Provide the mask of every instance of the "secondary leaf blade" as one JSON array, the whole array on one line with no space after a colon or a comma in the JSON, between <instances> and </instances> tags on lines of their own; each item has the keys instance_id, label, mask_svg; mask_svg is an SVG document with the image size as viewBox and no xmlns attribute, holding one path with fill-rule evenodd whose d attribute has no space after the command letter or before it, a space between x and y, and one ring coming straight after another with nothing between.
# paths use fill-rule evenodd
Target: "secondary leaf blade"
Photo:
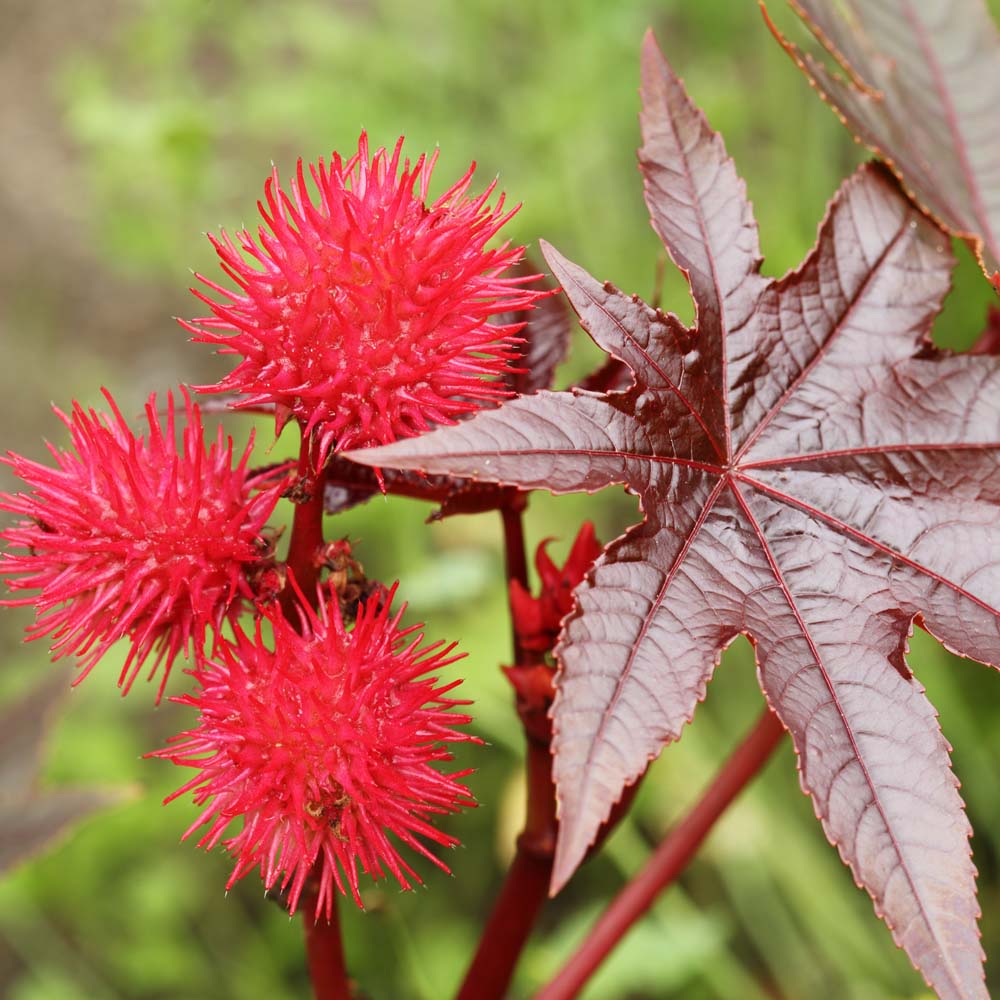
<instances>
[{"instance_id":1,"label":"secondary leaf blade","mask_svg":"<svg viewBox=\"0 0 1000 1000\"><path fill-rule=\"evenodd\" d=\"M777 38L825 99L831 102L851 130L893 168L913 198L953 233L971 241L988 276L1000 282L1000 116L1000 35L982 0L854 0L836 5L816 0L793 0L792 6L850 74L847 80L773 30Z\"/></svg>"},{"instance_id":2,"label":"secondary leaf blade","mask_svg":"<svg viewBox=\"0 0 1000 1000\"><path fill-rule=\"evenodd\" d=\"M94 813L124 802L136 794L129 788L98 788L80 789L55 789L18 802L0 801L0 873L33 857L69 834L75 826Z\"/></svg>"},{"instance_id":3,"label":"secondary leaf blade","mask_svg":"<svg viewBox=\"0 0 1000 1000\"><path fill-rule=\"evenodd\" d=\"M556 369L565 358L569 345L571 328L570 317L564 298L560 295L549 295L534 304L534 308L499 315L493 322L499 325L510 323L524 323L519 335L524 341L516 366L519 370L506 375L504 381L511 390L522 395L552 387ZM510 271L512 275L526 278L537 274L537 269L530 260L525 259ZM540 285L548 291L554 290L552 283L544 279Z\"/></svg>"}]
</instances>

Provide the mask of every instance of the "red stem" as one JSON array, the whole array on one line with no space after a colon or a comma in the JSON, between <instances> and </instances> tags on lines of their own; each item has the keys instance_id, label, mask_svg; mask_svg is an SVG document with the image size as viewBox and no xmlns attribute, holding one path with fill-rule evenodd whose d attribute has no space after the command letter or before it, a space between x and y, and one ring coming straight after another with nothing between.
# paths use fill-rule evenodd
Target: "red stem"
<instances>
[{"instance_id":1,"label":"red stem","mask_svg":"<svg viewBox=\"0 0 1000 1000\"><path fill-rule=\"evenodd\" d=\"M508 587L513 580L528 588L528 566L523 527L523 512L525 505L523 498L518 498L518 502L505 504L500 510L504 532L506 578ZM514 663L518 665L527 665L513 618L511 613L512 647ZM544 662L544 654L539 654L536 662Z\"/></svg>"},{"instance_id":2,"label":"red stem","mask_svg":"<svg viewBox=\"0 0 1000 1000\"><path fill-rule=\"evenodd\" d=\"M515 580L528 589L528 567L523 528L523 512L527 502L521 497L515 495L515 500L504 505L500 510L504 529L506 572L508 582Z\"/></svg>"},{"instance_id":3,"label":"red stem","mask_svg":"<svg viewBox=\"0 0 1000 1000\"><path fill-rule=\"evenodd\" d=\"M521 953L547 898L552 869L556 829L554 789L551 778L551 758L547 747L529 741L526 764L528 776L528 813L524 829L518 838L516 853L482 934L479 945L456 1000L500 1000L504 997Z\"/></svg>"},{"instance_id":4,"label":"red stem","mask_svg":"<svg viewBox=\"0 0 1000 1000\"><path fill-rule=\"evenodd\" d=\"M557 829L555 789L552 778L549 738L533 732L537 727L526 727L527 744L526 765L527 800L525 826L518 838L515 856L481 937L478 947L456 1000L500 1000L505 994L519 957L548 895ZM523 528L524 499L517 497L500 508L504 531L506 573L508 585L513 579L528 587L528 567ZM514 661L518 666L544 662L544 652L526 654L521 645L512 617L512 638Z\"/></svg>"},{"instance_id":5,"label":"red stem","mask_svg":"<svg viewBox=\"0 0 1000 1000\"><path fill-rule=\"evenodd\" d=\"M728 806L765 764L786 732L776 715L768 709L725 763L701 798L678 825L666 836L644 867L625 887L599 919L585 941L554 979L536 995L535 1000L573 1000L618 942L651 905L661 891L670 885L689 863L705 837Z\"/></svg>"},{"instance_id":6,"label":"red stem","mask_svg":"<svg viewBox=\"0 0 1000 1000\"><path fill-rule=\"evenodd\" d=\"M286 565L288 572L305 598L315 607L317 599L317 585L320 574L319 554L324 544L323 525L323 494L322 481L312 470L313 453L310 437L304 435L301 443L297 481L293 486L295 507ZM284 616L298 628L299 618L297 610L298 598L294 587L286 584L279 597Z\"/></svg>"},{"instance_id":7,"label":"red stem","mask_svg":"<svg viewBox=\"0 0 1000 1000\"><path fill-rule=\"evenodd\" d=\"M302 899L302 910L308 966L316 1000L353 1000L346 969L336 898L334 899L329 922L321 916L318 920L315 915L315 898L308 898L304 895Z\"/></svg>"},{"instance_id":8,"label":"red stem","mask_svg":"<svg viewBox=\"0 0 1000 1000\"><path fill-rule=\"evenodd\" d=\"M310 435L302 433L297 480L293 487L292 499L296 502L286 563L287 571L304 598L315 607L318 600L317 586L321 570L320 552L324 544L322 479L314 470L315 456ZM352 995L346 970L336 897L333 901L330 919L316 918L316 892L309 889L311 879L300 901L305 938L308 966L316 1000L351 1000ZM279 599L283 614L296 628L300 628L299 595L289 581L282 590ZM321 867L322 861L318 859L317 868Z\"/></svg>"}]
</instances>

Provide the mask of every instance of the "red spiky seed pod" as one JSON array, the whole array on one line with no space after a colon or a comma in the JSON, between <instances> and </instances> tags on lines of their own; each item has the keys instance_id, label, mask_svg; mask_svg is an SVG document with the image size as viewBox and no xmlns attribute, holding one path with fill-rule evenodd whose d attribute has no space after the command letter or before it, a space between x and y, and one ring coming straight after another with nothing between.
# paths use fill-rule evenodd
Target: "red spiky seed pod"
<instances>
[{"instance_id":1,"label":"red spiky seed pod","mask_svg":"<svg viewBox=\"0 0 1000 1000\"><path fill-rule=\"evenodd\" d=\"M506 269L520 260L524 247L486 246L517 210L505 211L503 194L490 206L496 181L477 197L467 195L475 165L434 203L426 204L435 159L401 160L402 138L390 155L383 147L370 156L366 134L361 134L357 153L344 163L338 154L308 167L318 195L310 194L301 160L289 195L282 191L276 170L266 184L258 244L245 228L233 239L224 231L210 238L236 291L196 275L220 300L193 289L214 315L185 324L199 341L219 345L219 353L242 355L242 360L220 383L199 390L240 393L235 406L275 405L279 430L291 415L319 437L321 455L411 436L510 394L496 378L510 370L520 325L493 324L490 316L530 308L543 292L524 287L538 276L502 276Z\"/></svg>"},{"instance_id":2,"label":"red spiky seed pod","mask_svg":"<svg viewBox=\"0 0 1000 1000\"><path fill-rule=\"evenodd\" d=\"M461 779L471 772L443 773L434 766L453 759L445 744L475 739L455 728L472 720L452 709L469 703L447 697L459 681L442 684L427 675L462 658L440 642L420 648L419 626L400 627L401 611L390 611L395 587L387 595L360 603L354 629L347 631L334 596L318 612L304 611L300 632L276 611L265 614L274 636L270 646L264 641L260 621L253 636L237 628L235 643L221 643L216 659L197 670L198 692L174 700L194 707L200 715L196 727L172 739L168 747L153 754L198 772L166 801L190 791L204 810L184 836L208 827L198 844L210 850L221 841L237 861L226 888L258 867L267 889L279 882L293 913L311 871L318 880L316 915L331 914L334 887L361 905L358 868L379 880L390 872L405 890L421 879L401 856L392 838L448 871L427 845L455 846L457 839L435 828L428 820L475 804ZM242 829L223 839L235 821Z\"/></svg>"},{"instance_id":3,"label":"red spiky seed pod","mask_svg":"<svg viewBox=\"0 0 1000 1000\"><path fill-rule=\"evenodd\" d=\"M85 409L75 402L69 415L55 411L69 430L72 446L65 450L49 445L55 468L11 453L3 460L28 487L28 492L0 495L0 507L21 516L22 521L0 533L9 546L0 559L0 572L12 592L35 590L35 595L8 599L1 604L35 606L37 619L28 627L28 639L50 638L53 657L78 656L82 680L118 639L131 643L118 683L126 694L146 660L153 655L150 677L162 666L158 701L177 653L202 646L209 629L218 629L225 619L233 620L256 597L250 581L269 558L270 543L265 528L283 486L279 483L265 487L248 469L252 439L234 467L233 443L220 430L207 449L199 409L182 389L187 422L178 448L173 394L168 393L165 427L152 394L145 408L148 434L136 436L106 390L110 414Z\"/></svg>"}]
</instances>

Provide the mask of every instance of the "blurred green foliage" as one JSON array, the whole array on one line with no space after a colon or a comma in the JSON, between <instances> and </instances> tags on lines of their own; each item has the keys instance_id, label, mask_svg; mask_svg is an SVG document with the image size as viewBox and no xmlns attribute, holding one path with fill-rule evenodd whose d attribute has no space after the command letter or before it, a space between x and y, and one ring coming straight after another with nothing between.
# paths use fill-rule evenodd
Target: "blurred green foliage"
<instances>
[{"instance_id":1,"label":"blurred green foliage","mask_svg":"<svg viewBox=\"0 0 1000 1000\"><path fill-rule=\"evenodd\" d=\"M795 265L811 245L828 197L863 155L772 41L753 3L724 0L576 0L572 3L469 0L295 0L280 5L236 0L134 0L118 7L101 41L66 45L48 83L83 168L76 196L107 275L179 290L190 266L211 274L215 263L200 230L256 224L254 202L273 161L287 178L296 161L353 149L363 126L377 146L404 134L412 157L439 144L438 191L477 159L483 185L497 173L511 200L524 202L510 235L531 245L542 235L598 276L651 295L660 248L648 224L635 165L639 41L648 24L729 147L754 199L770 274ZM152 691L138 687L124 704L113 687L114 664L105 664L76 693L54 737L50 782L141 782L146 798L88 823L71 842L0 883L0 991L11 1000L214 1000L307 997L300 928L265 899L254 876L224 896L227 861L177 842L195 813L189 804L157 804L181 780L165 763L141 758L191 721L178 705L151 712ZM882 1000L927 994L824 837L796 781L794 755L785 747L720 824L691 868L631 934L585 995L591 998ZM372 998L446 998L462 974L518 830L520 735L509 692L497 666L510 656L497 518L461 518L424 528L426 509L408 501L378 499L329 528L359 540L358 553L373 576L395 579L431 638L457 638L470 656L460 667L486 747L463 750L481 806L447 823L466 845L452 856L453 880L425 867L427 889L402 895L390 887L370 889L365 914L344 906L350 967ZM553 973L600 909L697 793L761 709L749 644L740 640L726 656L693 728L653 768L631 817L546 912L518 972L515 996L527 996ZM1000 754L1000 682L917 634L910 660L941 713L975 829L986 951L1000 957L1000 803L994 779ZM561 557L582 519L591 517L607 541L635 519L635 501L612 490L598 497L534 497L527 521L532 545L553 534ZM954 295L935 333L943 344L965 346L980 328L989 293L964 249ZM11 614L4 627L10 640L0 690L10 693L46 664L44 649L16 646L16 630L27 618ZM162 369L125 373L121 358L96 357L84 375L162 385ZM198 353L164 317L164 369L181 372ZM684 284L669 266L662 301L687 320L692 312ZM579 336L564 377L586 369L598 355ZM78 372L53 373L52 398L81 392Z\"/></svg>"}]
</instances>

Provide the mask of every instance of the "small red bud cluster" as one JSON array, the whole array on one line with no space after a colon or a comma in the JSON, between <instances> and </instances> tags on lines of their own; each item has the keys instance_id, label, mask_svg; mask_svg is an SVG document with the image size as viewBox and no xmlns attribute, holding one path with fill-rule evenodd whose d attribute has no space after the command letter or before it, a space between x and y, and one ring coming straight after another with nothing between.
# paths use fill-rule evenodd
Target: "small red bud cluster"
<instances>
[{"instance_id":1,"label":"small red bud cluster","mask_svg":"<svg viewBox=\"0 0 1000 1000\"><path fill-rule=\"evenodd\" d=\"M544 539L536 549L535 564L541 587L537 597L533 597L519 581L513 579L510 584L510 600L512 609L514 629L522 648L527 651L544 653L553 650L563 621L574 605L573 592L602 551L592 523L585 521L578 533L562 568L556 566L545 549L552 539Z\"/></svg>"},{"instance_id":2,"label":"small red bud cluster","mask_svg":"<svg viewBox=\"0 0 1000 1000\"><path fill-rule=\"evenodd\" d=\"M542 540L536 551L535 564L541 587L535 597L517 580L510 581L509 595L514 631L523 662L505 668L505 673L515 690L519 714L529 736L546 745L551 737L551 721L549 711L555 694L553 653L564 619L574 607L573 593L602 551L592 523L584 522L561 569L554 564L546 550L551 539Z\"/></svg>"}]
</instances>

